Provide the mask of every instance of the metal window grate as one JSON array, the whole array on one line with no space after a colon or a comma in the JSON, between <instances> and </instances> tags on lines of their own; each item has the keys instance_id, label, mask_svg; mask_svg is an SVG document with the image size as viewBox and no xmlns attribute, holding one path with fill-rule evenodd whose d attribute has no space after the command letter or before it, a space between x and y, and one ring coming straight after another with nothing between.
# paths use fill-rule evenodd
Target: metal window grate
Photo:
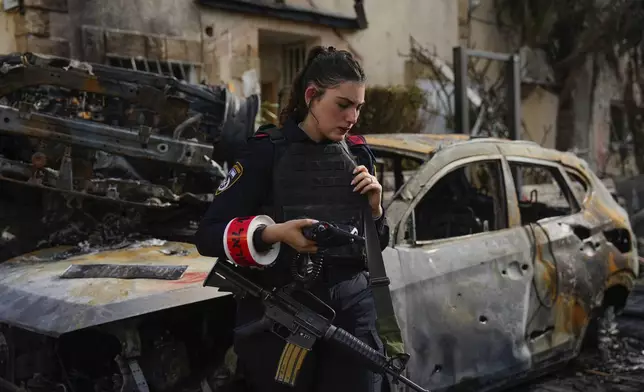
<instances>
[{"instance_id":1,"label":"metal window grate","mask_svg":"<svg viewBox=\"0 0 644 392\"><path fill-rule=\"evenodd\" d=\"M291 82L302 68L304 67L306 59L306 43L299 43L297 44L289 44L283 46L283 71L282 73L283 77L282 81L283 87L290 86Z\"/></svg>"},{"instance_id":2,"label":"metal window grate","mask_svg":"<svg viewBox=\"0 0 644 392\"><path fill-rule=\"evenodd\" d=\"M198 83L198 67L196 64L174 61L167 61L151 60L140 58L130 58L114 56L109 56L107 59L108 65L116 67L124 68L143 71L156 73L168 76L173 76L180 80L184 80L190 83Z\"/></svg>"}]
</instances>

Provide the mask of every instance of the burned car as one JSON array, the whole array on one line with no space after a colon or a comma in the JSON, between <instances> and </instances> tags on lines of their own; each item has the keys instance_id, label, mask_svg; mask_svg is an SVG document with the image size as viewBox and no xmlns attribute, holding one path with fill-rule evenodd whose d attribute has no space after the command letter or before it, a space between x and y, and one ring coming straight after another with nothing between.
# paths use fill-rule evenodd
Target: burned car
<instances>
[{"instance_id":1,"label":"burned car","mask_svg":"<svg viewBox=\"0 0 644 392\"><path fill-rule=\"evenodd\" d=\"M0 181L1 223L0 304L0 389L39 391L222 391L234 384L237 374L231 344L235 303L227 288L202 287L215 259L200 256L189 240L232 154L226 147L253 133L254 100L234 98L226 89L191 85L164 76L29 54L0 58ZM638 273L637 252L626 214L584 162L573 155L543 148L533 143L456 135L366 135L378 158L381 181L386 187L386 212L391 229L390 245L383 254L396 311L410 357L406 376L430 390L493 390L545 372L577 356L597 317L606 306L623 307Z\"/></svg>"},{"instance_id":2,"label":"burned car","mask_svg":"<svg viewBox=\"0 0 644 392\"><path fill-rule=\"evenodd\" d=\"M130 223L139 219L145 229L158 229L160 235L186 239L212 196L212 190L225 176L225 168L234 153L233 148L252 134L259 104L257 95L242 100L223 87L191 84L169 76L28 53L0 56L0 182L3 187L3 202L13 205L0 211L1 230L9 232L2 237L0 259L28 251L41 241L59 243L52 235L81 238L98 222L88 222L105 210L124 216L123 207L131 207ZM74 211L93 212L77 220L63 214ZM42 218L41 225L20 224ZM8 241L14 237L20 237L20 241Z\"/></svg>"},{"instance_id":3,"label":"burned car","mask_svg":"<svg viewBox=\"0 0 644 392\"><path fill-rule=\"evenodd\" d=\"M391 189L386 208L391 234L390 245L384 253L395 310L411 360L408 366L409 377L434 392L449 389L484 391L501 388L541 374L576 357L579 353L586 337L591 336L594 323L606 307L623 308L639 272L636 240L627 215L584 161L572 154L544 148L535 143L488 138L472 139L463 135L367 135L367 141L379 157L382 182Z\"/></svg>"},{"instance_id":4,"label":"burned car","mask_svg":"<svg viewBox=\"0 0 644 392\"><path fill-rule=\"evenodd\" d=\"M253 133L259 106L258 96L239 98L224 87L188 83L166 74L132 70L31 53L0 55L0 390L14 390L21 386L30 391L121 391L216 390L228 379L225 355L231 344L233 301L227 292L201 286L214 261L201 257L188 242L224 176L236 149Z\"/></svg>"}]
</instances>

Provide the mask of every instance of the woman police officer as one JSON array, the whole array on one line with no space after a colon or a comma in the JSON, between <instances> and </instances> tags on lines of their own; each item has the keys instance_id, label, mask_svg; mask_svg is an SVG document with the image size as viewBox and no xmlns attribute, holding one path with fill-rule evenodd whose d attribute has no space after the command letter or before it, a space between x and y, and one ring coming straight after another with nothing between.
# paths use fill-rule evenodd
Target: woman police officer
<instances>
[{"instance_id":1,"label":"woman police officer","mask_svg":"<svg viewBox=\"0 0 644 392\"><path fill-rule=\"evenodd\" d=\"M382 250L387 246L389 234L382 207L382 188L374 174L375 158L361 136L348 136L349 131L356 124L365 97L365 76L361 67L349 52L316 46L309 53L305 66L293 81L289 101L280 116L281 127L270 130L259 130L248 142L245 154L233 167L221 185L196 234L196 246L202 255L235 260L228 240L231 224L239 224L241 217L270 215L269 222L254 231L247 249L255 248L259 253L279 249L275 261L267 268L249 268L245 271L252 280L267 287L280 287L293 279L290 263L296 254L316 254L319 245L303 236L302 230L318 221L326 221L362 232L359 220L374 219ZM310 354L289 346L283 339L269 331L261 331L248 335L237 332L262 317L263 309L260 301L251 297L237 300L237 316L234 346L240 368L250 389L254 391L380 391L383 378L323 344L316 344ZM369 287L363 245L326 252L319 276L308 289L336 311L334 324L346 330L376 350L383 352L382 342L376 331L376 315L373 295ZM371 208L371 217L364 214L365 195Z\"/></svg>"}]
</instances>

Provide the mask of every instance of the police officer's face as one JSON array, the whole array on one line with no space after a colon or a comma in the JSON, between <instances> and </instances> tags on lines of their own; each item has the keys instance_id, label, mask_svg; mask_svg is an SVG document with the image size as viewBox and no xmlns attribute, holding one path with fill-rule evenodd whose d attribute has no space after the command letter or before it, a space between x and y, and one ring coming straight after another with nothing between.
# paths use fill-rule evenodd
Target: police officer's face
<instances>
[{"instance_id":1,"label":"police officer's face","mask_svg":"<svg viewBox=\"0 0 644 392\"><path fill-rule=\"evenodd\" d=\"M314 116L312 122L316 127L321 136L334 141L341 141L358 120L361 108L364 104L365 90L364 84L353 82L344 82L336 87L328 89L325 92L319 99L314 99L311 106L311 111ZM315 90L309 92L310 87L305 94L315 95Z\"/></svg>"}]
</instances>

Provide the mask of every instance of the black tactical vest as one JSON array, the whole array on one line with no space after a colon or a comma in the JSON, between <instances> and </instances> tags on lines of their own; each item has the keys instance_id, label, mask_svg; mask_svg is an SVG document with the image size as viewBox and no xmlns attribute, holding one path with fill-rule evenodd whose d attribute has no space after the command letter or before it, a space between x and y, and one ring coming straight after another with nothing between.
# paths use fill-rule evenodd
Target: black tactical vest
<instances>
[{"instance_id":1,"label":"black tactical vest","mask_svg":"<svg viewBox=\"0 0 644 392\"><path fill-rule=\"evenodd\" d=\"M267 131L276 146L273 174L273 203L271 216L277 223L294 219L307 218L330 222L364 237L362 219L366 201L365 196L353 191L354 185L350 185L354 177L353 172L357 164L345 142L322 143L298 142L286 140L283 131L275 128ZM328 250L326 257L344 259L349 258L358 263L362 263L366 260L364 245L351 245Z\"/></svg>"}]
</instances>

